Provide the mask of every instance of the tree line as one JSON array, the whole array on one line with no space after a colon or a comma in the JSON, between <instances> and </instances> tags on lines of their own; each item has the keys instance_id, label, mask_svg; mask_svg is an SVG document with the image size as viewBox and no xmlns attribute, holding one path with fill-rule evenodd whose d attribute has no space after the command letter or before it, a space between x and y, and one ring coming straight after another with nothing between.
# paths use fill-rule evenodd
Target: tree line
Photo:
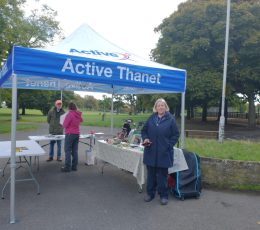
<instances>
[{"instance_id":1,"label":"tree line","mask_svg":"<svg viewBox=\"0 0 260 230\"><path fill-rule=\"evenodd\" d=\"M222 87L226 22L226 0L190 0L179 5L178 11L174 13L164 20L159 26L154 30L162 34L155 49L152 50L151 55L155 61L187 70L186 108L190 117L191 112L198 106L202 108L202 120L206 121L207 109L211 106L215 106L220 104ZM231 3L228 62L226 94L227 96L227 102L231 103L237 100L238 95L241 95L243 101L249 103L249 127L255 127L256 123L254 101L259 100L260 88L260 1L256 0L232 0Z\"/></svg>"}]
</instances>

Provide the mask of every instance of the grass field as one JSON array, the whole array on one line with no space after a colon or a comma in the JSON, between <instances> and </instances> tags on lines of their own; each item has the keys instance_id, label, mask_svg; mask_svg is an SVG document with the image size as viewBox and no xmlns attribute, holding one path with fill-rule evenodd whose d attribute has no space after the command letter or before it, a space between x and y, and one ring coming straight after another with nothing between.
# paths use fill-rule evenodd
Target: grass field
<instances>
[{"instance_id":1,"label":"grass field","mask_svg":"<svg viewBox=\"0 0 260 230\"><path fill-rule=\"evenodd\" d=\"M227 140L222 144L215 140L205 139L201 139L185 138L185 148L202 156L209 157L224 159L240 160L247 161L260 161L260 143L258 142L241 141L233 140ZM38 125L36 124L39 123L46 122L46 116L43 116L40 111L36 110L26 110L27 115L21 116L21 119L17 123L17 130L20 131L37 129ZM83 118L84 120L83 125L88 126L106 127L110 127L110 113L106 113L104 121L102 121L102 113L96 112L88 112L83 112ZM4 109L0 108L0 134L10 133L11 127L11 109ZM114 114L114 127L121 128L125 119L133 119L134 123L141 121L145 121L150 114L141 114L129 116L128 114ZM195 123L194 128L190 122L189 125L189 129L198 129ZM208 127L209 131L212 127Z\"/></svg>"},{"instance_id":2,"label":"grass field","mask_svg":"<svg viewBox=\"0 0 260 230\"><path fill-rule=\"evenodd\" d=\"M43 116L41 112L37 110L26 110L26 115L21 116L21 117L17 122L17 130L26 130L26 126L29 129L37 128L37 126L34 126L33 123L45 123L47 118L46 116ZM103 122L102 117L102 113L100 112L92 112L87 111L83 112L83 119L84 121L82 125L88 126L109 127L110 127L111 121L110 117L110 113L105 113L104 120ZM139 122L140 121L145 121L149 115L149 114L142 115L130 116L127 114L114 114L114 127L118 128L122 127L123 121L127 119L133 119L135 123ZM2 125L0 127L0 134L2 133L6 133L10 132L11 116L11 110L9 109L5 109L1 108L0 111L0 121ZM33 124L29 126L27 124L25 127L24 123L29 123Z\"/></svg>"},{"instance_id":3,"label":"grass field","mask_svg":"<svg viewBox=\"0 0 260 230\"><path fill-rule=\"evenodd\" d=\"M200 139L186 138L185 141L185 148L193 152L198 153L198 155L206 157L210 157L222 159L238 160L247 161L256 161L260 162L260 143L258 142L243 141L233 140L227 140L222 143L222 144L215 140L207 139Z\"/></svg>"}]
</instances>

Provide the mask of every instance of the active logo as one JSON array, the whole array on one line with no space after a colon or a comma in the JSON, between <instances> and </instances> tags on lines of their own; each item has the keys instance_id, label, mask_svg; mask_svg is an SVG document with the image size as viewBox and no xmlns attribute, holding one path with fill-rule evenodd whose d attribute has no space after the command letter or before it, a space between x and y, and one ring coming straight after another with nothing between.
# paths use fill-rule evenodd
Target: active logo
<instances>
[{"instance_id":1,"label":"active logo","mask_svg":"<svg viewBox=\"0 0 260 230\"><path fill-rule=\"evenodd\" d=\"M107 52L95 50L79 50L72 48L70 49L70 53L75 53L84 54L88 56L103 56L108 57L119 60L130 60L130 54L128 53L123 53L111 52Z\"/></svg>"}]
</instances>

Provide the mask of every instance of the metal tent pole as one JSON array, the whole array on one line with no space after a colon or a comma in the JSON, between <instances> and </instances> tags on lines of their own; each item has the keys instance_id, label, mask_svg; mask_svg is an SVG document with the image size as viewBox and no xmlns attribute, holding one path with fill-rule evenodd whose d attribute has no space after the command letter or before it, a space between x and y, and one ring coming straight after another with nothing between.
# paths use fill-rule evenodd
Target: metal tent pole
<instances>
[{"instance_id":1,"label":"metal tent pole","mask_svg":"<svg viewBox=\"0 0 260 230\"><path fill-rule=\"evenodd\" d=\"M185 134L184 136L185 130L184 132L185 128L185 93L182 93L181 96L181 148L184 148L185 142L184 144Z\"/></svg>"},{"instance_id":2,"label":"metal tent pole","mask_svg":"<svg viewBox=\"0 0 260 230\"><path fill-rule=\"evenodd\" d=\"M111 121L111 130L110 131L112 136L113 132L114 123L114 119L113 115L114 117L113 108L113 103L114 93L114 89L112 85L112 90L111 105L111 117L110 115Z\"/></svg>"},{"instance_id":3,"label":"metal tent pole","mask_svg":"<svg viewBox=\"0 0 260 230\"><path fill-rule=\"evenodd\" d=\"M12 77L12 115L11 138L11 160L10 169L11 173L10 188L10 222L11 224L15 223L15 180L16 160L16 131L17 107L17 78L16 74L13 74Z\"/></svg>"}]
</instances>

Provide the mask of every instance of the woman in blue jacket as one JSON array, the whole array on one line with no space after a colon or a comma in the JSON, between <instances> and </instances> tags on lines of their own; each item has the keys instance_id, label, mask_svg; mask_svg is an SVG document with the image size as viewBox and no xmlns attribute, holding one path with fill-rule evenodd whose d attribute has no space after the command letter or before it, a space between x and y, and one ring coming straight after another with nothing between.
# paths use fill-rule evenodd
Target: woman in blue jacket
<instances>
[{"instance_id":1,"label":"woman in blue jacket","mask_svg":"<svg viewBox=\"0 0 260 230\"><path fill-rule=\"evenodd\" d=\"M177 143L179 136L179 132L174 117L170 114L168 105L164 99L160 98L155 103L153 109L153 113L148 119L144 125L141 132L143 141L144 149L144 155L143 162L147 167L147 194L144 199L147 203L154 199L157 188L158 193L160 196L160 201L162 205L166 205L168 202L168 191L167 184L168 168L173 167L173 146Z\"/></svg>"}]
</instances>

